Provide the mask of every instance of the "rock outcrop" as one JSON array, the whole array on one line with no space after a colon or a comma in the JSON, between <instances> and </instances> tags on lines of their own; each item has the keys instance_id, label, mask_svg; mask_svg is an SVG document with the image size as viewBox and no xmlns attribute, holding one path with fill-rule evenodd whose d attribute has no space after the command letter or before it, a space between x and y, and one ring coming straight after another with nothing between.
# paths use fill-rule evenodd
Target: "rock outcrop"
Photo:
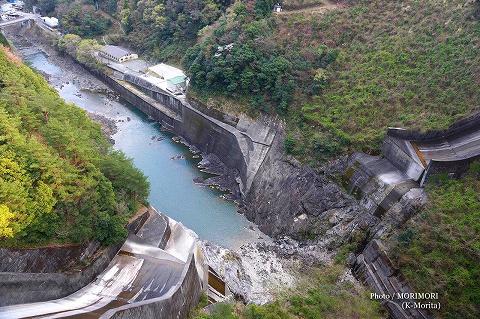
<instances>
[{"instance_id":1,"label":"rock outcrop","mask_svg":"<svg viewBox=\"0 0 480 319\"><path fill-rule=\"evenodd\" d=\"M293 271L287 268L283 260L271 249L266 247L265 244L253 243L248 244L241 247L236 251L232 251L211 243L205 242L202 245L203 253L210 267L218 274L222 277L229 289L237 299L241 299L247 303L263 304L273 301L276 290L283 290L293 286L296 281Z\"/></svg>"},{"instance_id":2,"label":"rock outcrop","mask_svg":"<svg viewBox=\"0 0 480 319\"><path fill-rule=\"evenodd\" d=\"M393 268L384 249L380 249L382 240L388 239L402 225L426 204L426 194L414 179L399 169L386 158L357 153L328 164L321 173L302 165L284 153L282 134L277 134L271 148L257 174L250 190L243 202L242 212L264 232L277 237L286 234L314 246L328 254L332 254L344 243L352 244L355 252L348 260L354 270L355 276L360 279L375 292L394 295L399 292L412 292L397 269ZM411 300L400 300L396 303L384 302L392 318L429 318L429 314L418 311L406 311L402 309L402 302L411 302Z\"/></svg>"},{"instance_id":3,"label":"rock outcrop","mask_svg":"<svg viewBox=\"0 0 480 319\"><path fill-rule=\"evenodd\" d=\"M263 232L273 236L287 235L297 239L311 239L327 235L327 232L336 226L341 224L345 225L352 221L363 212L360 206L353 197L347 194L334 182L323 175L319 175L311 168L301 164L291 157L285 154L283 147L283 134L277 134L267 155L255 178L249 191L244 199L241 209L248 219L256 223ZM343 233L343 229L337 229L338 233Z\"/></svg>"},{"instance_id":4,"label":"rock outcrop","mask_svg":"<svg viewBox=\"0 0 480 319\"><path fill-rule=\"evenodd\" d=\"M422 304L427 305L431 303L438 304L438 300L435 298L435 294L428 294L428 300L409 297L414 294L412 289L398 270L394 268L381 242L377 240L372 240L366 247L362 253L356 257L353 267L354 274L376 294L377 298L373 298L381 301L382 305L386 307L392 318L399 319L425 319L432 318L432 315L426 310L419 309L417 305Z\"/></svg>"}]
</instances>

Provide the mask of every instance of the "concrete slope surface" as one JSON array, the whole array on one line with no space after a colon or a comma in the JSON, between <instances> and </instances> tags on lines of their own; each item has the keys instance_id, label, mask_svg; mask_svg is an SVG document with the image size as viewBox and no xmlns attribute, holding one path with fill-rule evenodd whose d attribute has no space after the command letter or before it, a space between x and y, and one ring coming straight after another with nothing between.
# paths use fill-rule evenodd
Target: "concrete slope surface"
<instances>
[{"instance_id":1,"label":"concrete slope surface","mask_svg":"<svg viewBox=\"0 0 480 319\"><path fill-rule=\"evenodd\" d=\"M443 139L434 141L427 143L417 143L416 145L427 163L432 160L439 161L451 161L462 160L478 156L480 155L480 126L477 131L466 132L464 135L458 136L447 137Z\"/></svg>"},{"instance_id":2,"label":"concrete slope surface","mask_svg":"<svg viewBox=\"0 0 480 319\"><path fill-rule=\"evenodd\" d=\"M195 253L196 243L196 235L182 225L153 211L141 230L135 234L130 235L120 250L105 270L98 276L96 280L78 291L64 298L43 302L0 307L0 318L98 318L109 310L125 305L160 297L168 294L179 286L184 268L189 266L186 262L190 254ZM165 250L150 243L161 243L164 236L168 236ZM169 225L161 231L150 226L162 224L162 217Z\"/></svg>"},{"instance_id":3,"label":"concrete slope surface","mask_svg":"<svg viewBox=\"0 0 480 319\"><path fill-rule=\"evenodd\" d=\"M386 158L389 160L403 172L422 185L423 185L431 174L443 172L457 176L461 175L468 167L469 163L476 159L480 158L480 112L468 118L459 121L455 123L448 129L441 131L433 131L424 133L395 128L390 128L382 150Z\"/></svg>"}]
</instances>

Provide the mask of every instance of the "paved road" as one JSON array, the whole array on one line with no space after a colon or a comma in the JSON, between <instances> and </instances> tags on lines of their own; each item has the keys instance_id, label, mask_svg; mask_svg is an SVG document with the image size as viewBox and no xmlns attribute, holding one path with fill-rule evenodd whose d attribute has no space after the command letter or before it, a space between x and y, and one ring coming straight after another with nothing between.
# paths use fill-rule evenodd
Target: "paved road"
<instances>
[{"instance_id":1,"label":"paved road","mask_svg":"<svg viewBox=\"0 0 480 319\"><path fill-rule=\"evenodd\" d=\"M19 18L11 20L5 21L2 20L0 23L0 28L4 27L18 23L20 23L24 21L31 20L38 18L39 16L34 14L28 13L19 12L20 16Z\"/></svg>"}]
</instances>

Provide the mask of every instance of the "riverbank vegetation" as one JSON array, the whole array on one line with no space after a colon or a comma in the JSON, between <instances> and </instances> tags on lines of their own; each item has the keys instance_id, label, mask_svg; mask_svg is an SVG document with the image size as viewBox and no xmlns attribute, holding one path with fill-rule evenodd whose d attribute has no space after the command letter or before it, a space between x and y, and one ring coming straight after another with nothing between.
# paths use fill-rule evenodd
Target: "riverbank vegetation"
<instances>
[{"instance_id":1,"label":"riverbank vegetation","mask_svg":"<svg viewBox=\"0 0 480 319\"><path fill-rule=\"evenodd\" d=\"M97 70L102 70L103 66L98 60L95 56L96 51L100 50L101 46L95 39L83 39L79 36L75 34L66 34L58 39L56 44L57 48L60 52L68 54L80 63L92 69Z\"/></svg>"},{"instance_id":2,"label":"riverbank vegetation","mask_svg":"<svg viewBox=\"0 0 480 319\"><path fill-rule=\"evenodd\" d=\"M480 281L480 243L479 239L480 229L480 161L471 165L469 173L461 179L452 179L447 176L437 176L427 187L429 198L428 206L422 213L414 218L404 226L398 237L398 243L394 250L397 263L405 276L418 292L438 292L442 307L436 318L480 318L480 291L478 285Z\"/></svg>"},{"instance_id":3,"label":"riverbank vegetation","mask_svg":"<svg viewBox=\"0 0 480 319\"><path fill-rule=\"evenodd\" d=\"M94 239L106 244L118 243L126 234L125 226L129 217L146 201L149 187L145 177L122 153L115 151L102 133L99 125L92 122L84 111L63 101L41 76L22 64L21 60L3 46L0 50L0 234L2 246L30 246L50 243L83 242Z\"/></svg>"},{"instance_id":4,"label":"riverbank vegetation","mask_svg":"<svg viewBox=\"0 0 480 319\"><path fill-rule=\"evenodd\" d=\"M366 291L359 287L354 287L350 281L340 281L344 268L338 264L315 270L308 276L309 280L300 284L295 290L286 292L284 296L278 298L275 302L264 305L217 304L210 315L199 309L190 317L194 319L292 319L301 318L305 319L362 318L376 319L384 317L381 311L379 303L371 300L367 295ZM199 308L207 304L200 304Z\"/></svg>"}]
</instances>

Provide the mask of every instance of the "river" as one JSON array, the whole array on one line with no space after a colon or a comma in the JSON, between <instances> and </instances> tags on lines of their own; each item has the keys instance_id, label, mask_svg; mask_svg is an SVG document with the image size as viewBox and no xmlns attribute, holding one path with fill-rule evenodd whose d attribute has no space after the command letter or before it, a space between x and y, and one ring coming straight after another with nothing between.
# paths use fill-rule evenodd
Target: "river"
<instances>
[{"instance_id":1,"label":"river","mask_svg":"<svg viewBox=\"0 0 480 319\"><path fill-rule=\"evenodd\" d=\"M48 75L50 81L65 100L73 103L87 111L104 116L115 121L119 131L112 136L116 148L124 152L128 157L132 158L135 165L147 176L151 186L149 201L155 208L185 225L197 233L201 239L210 241L230 249L235 249L248 242L258 241L258 237L267 237L258 231L255 225L251 223L242 215L237 213L237 208L235 204L222 198L222 193L217 190L197 185L193 181L196 176L206 177L204 173L200 172L197 166L200 159L194 157L187 147L172 140L172 135L161 130L159 125L125 101L112 99L102 94L89 91L82 91L78 85L64 77L65 70L59 65L58 61L50 59L42 53L26 56L25 60L34 68Z\"/></svg>"}]
</instances>

